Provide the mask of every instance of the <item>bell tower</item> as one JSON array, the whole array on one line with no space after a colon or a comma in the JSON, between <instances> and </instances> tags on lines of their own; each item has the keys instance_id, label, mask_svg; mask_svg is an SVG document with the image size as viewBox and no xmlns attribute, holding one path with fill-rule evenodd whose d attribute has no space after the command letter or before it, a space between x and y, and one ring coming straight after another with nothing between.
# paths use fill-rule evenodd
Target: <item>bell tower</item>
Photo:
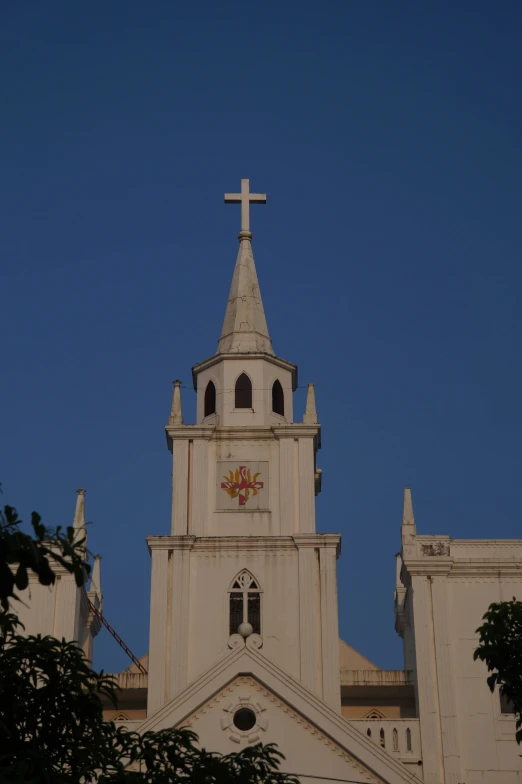
<instances>
[{"instance_id":1,"label":"bell tower","mask_svg":"<svg viewBox=\"0 0 522 784\"><path fill-rule=\"evenodd\" d=\"M340 535L315 533L315 496L321 489L321 472L316 466L316 454L320 446L320 427L317 418L313 385L309 385L303 421L294 423L293 394L297 386L297 366L275 355L266 321L252 249L249 214L250 203L266 203L266 194L250 194L249 180L241 180L241 194L225 194L225 202L241 203L239 248L216 354L192 367L192 376L197 398L196 424L186 424L183 419L180 381L174 382L172 409L166 429L168 447L173 454L171 535L147 538L152 558L152 577L148 706L149 716L238 645L253 645L285 672L336 709L340 710L336 567L340 546Z\"/></svg>"}]
</instances>

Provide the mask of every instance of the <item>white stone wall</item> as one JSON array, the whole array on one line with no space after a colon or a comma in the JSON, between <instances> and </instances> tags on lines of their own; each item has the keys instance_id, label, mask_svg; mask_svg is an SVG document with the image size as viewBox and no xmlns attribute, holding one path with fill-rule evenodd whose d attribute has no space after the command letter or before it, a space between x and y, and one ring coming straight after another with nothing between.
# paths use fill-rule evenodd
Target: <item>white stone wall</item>
<instances>
[{"instance_id":1,"label":"white stone wall","mask_svg":"<svg viewBox=\"0 0 522 784\"><path fill-rule=\"evenodd\" d=\"M473 654L478 644L477 630L490 603L522 597L522 541L474 541L452 540L446 536L417 536L411 521L405 536L403 527L403 562L400 585L396 592L397 630L404 636L407 655L414 658L414 669L423 758L424 780L430 784L513 784L522 780L520 749L515 742L515 720L501 714L498 692L491 694L487 685L487 668L482 662L473 662Z\"/></svg>"},{"instance_id":2,"label":"white stone wall","mask_svg":"<svg viewBox=\"0 0 522 784\"><path fill-rule=\"evenodd\" d=\"M243 569L249 569L261 590L261 629L262 653L282 670L300 682L340 712L339 646L338 641L336 566L340 537L336 535L297 535L293 537L150 537L148 541L152 557L152 575L149 670L148 716L230 652L229 617L229 591L234 580Z\"/></svg>"}]
</instances>

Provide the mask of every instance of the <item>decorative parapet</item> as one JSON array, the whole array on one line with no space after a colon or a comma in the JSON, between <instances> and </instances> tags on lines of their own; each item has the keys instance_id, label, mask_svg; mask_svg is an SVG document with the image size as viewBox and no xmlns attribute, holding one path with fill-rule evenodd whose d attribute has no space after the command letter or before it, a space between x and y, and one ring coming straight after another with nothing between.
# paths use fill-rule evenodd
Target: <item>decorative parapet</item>
<instances>
[{"instance_id":1,"label":"decorative parapet","mask_svg":"<svg viewBox=\"0 0 522 784\"><path fill-rule=\"evenodd\" d=\"M422 762L419 719L358 719L349 721L350 724L383 749L404 764L415 766L411 773L422 779Z\"/></svg>"},{"instance_id":2,"label":"decorative parapet","mask_svg":"<svg viewBox=\"0 0 522 784\"><path fill-rule=\"evenodd\" d=\"M341 681L341 686L386 686L390 687L403 686L412 686L414 682L413 670L359 670L341 669L340 673Z\"/></svg>"}]
</instances>

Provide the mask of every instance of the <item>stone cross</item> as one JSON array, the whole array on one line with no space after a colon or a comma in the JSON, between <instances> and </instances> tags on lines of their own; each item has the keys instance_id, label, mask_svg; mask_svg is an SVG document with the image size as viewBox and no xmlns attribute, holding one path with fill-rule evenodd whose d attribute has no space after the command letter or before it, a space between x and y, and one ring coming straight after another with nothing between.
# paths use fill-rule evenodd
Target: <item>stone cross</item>
<instances>
[{"instance_id":1,"label":"stone cross","mask_svg":"<svg viewBox=\"0 0 522 784\"><path fill-rule=\"evenodd\" d=\"M266 203L266 194L254 194L249 192L249 179L241 179L241 193L231 194L225 194L224 199L225 203L241 203L241 232L250 232L249 213L249 209L250 203Z\"/></svg>"}]
</instances>

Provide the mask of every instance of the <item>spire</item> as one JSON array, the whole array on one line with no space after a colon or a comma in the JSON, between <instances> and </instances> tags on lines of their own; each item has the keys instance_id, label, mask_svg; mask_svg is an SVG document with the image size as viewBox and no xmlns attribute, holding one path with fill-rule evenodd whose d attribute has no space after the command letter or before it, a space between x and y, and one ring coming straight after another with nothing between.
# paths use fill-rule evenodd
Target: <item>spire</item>
<instances>
[{"instance_id":1,"label":"spire","mask_svg":"<svg viewBox=\"0 0 522 784\"><path fill-rule=\"evenodd\" d=\"M251 244L252 236L250 229L250 203L266 203L266 194L250 194L248 179L241 179L241 193L225 194L224 199L227 203L241 203L241 230L238 236L240 245L230 291L217 353L268 353L274 355L269 335L260 292Z\"/></svg>"},{"instance_id":2,"label":"spire","mask_svg":"<svg viewBox=\"0 0 522 784\"><path fill-rule=\"evenodd\" d=\"M217 353L266 353L274 355L274 353L269 335L259 287L251 243L252 236L250 232L242 231L239 235L240 245L230 291Z\"/></svg>"},{"instance_id":3,"label":"spire","mask_svg":"<svg viewBox=\"0 0 522 784\"><path fill-rule=\"evenodd\" d=\"M169 419L169 424L183 424L183 419L181 401L181 394L180 389L181 385L181 381L177 380L173 382L174 385L171 412Z\"/></svg>"},{"instance_id":4,"label":"spire","mask_svg":"<svg viewBox=\"0 0 522 784\"><path fill-rule=\"evenodd\" d=\"M313 383L309 383L307 391L306 407L303 419L303 424L317 424L318 422L316 407L315 396L315 391Z\"/></svg>"},{"instance_id":5,"label":"spire","mask_svg":"<svg viewBox=\"0 0 522 784\"><path fill-rule=\"evenodd\" d=\"M87 535L85 525L85 496L86 490L82 488L77 490L77 497L74 517L73 522L73 528L78 531L78 539L85 538L85 545Z\"/></svg>"}]
</instances>

